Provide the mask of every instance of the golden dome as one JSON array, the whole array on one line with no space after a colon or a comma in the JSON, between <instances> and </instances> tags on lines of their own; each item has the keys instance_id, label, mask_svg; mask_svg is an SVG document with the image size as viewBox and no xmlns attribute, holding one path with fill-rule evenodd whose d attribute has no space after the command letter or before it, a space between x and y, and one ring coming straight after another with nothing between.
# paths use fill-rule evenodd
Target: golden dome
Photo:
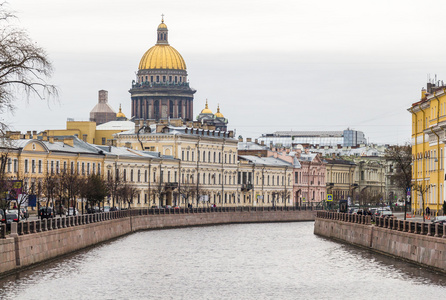
<instances>
[{"instance_id":1,"label":"golden dome","mask_svg":"<svg viewBox=\"0 0 446 300\"><path fill-rule=\"evenodd\" d=\"M149 49L143 56L140 62L139 66L139 70L148 69L169 69L186 70L186 65L184 60L180 54L176 49L171 46L167 44L157 44Z\"/></svg>"},{"instance_id":2,"label":"golden dome","mask_svg":"<svg viewBox=\"0 0 446 300\"><path fill-rule=\"evenodd\" d=\"M201 112L201 114L213 114L212 112L208 107L208 102L206 98L206 102L205 109L204 108Z\"/></svg>"},{"instance_id":3,"label":"golden dome","mask_svg":"<svg viewBox=\"0 0 446 300\"><path fill-rule=\"evenodd\" d=\"M218 104L217 113L216 112L215 117L222 118L224 118L224 116L220 111L219 105Z\"/></svg>"},{"instance_id":4,"label":"golden dome","mask_svg":"<svg viewBox=\"0 0 446 300\"><path fill-rule=\"evenodd\" d=\"M165 23L164 22L163 20L161 24L160 22L160 26L159 24L158 29L167 29L167 27Z\"/></svg>"},{"instance_id":5,"label":"golden dome","mask_svg":"<svg viewBox=\"0 0 446 300\"><path fill-rule=\"evenodd\" d=\"M123 112L122 114L121 105L120 103L119 111L116 115L117 118L126 118L125 114Z\"/></svg>"}]
</instances>

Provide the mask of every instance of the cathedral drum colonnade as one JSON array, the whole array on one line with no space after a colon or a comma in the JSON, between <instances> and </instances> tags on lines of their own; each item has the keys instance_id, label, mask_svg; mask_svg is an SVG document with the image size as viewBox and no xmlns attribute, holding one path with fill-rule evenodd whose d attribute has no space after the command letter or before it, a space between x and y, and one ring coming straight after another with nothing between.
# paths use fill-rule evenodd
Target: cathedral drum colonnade
<instances>
[{"instance_id":1,"label":"cathedral drum colonnade","mask_svg":"<svg viewBox=\"0 0 446 300\"><path fill-rule=\"evenodd\" d=\"M196 90L190 88L187 77L186 65L184 60L180 53L168 43L168 30L163 18L157 30L157 42L154 46L147 50L141 59L139 64L136 81L132 81L132 87L129 91L131 94L131 104L132 102L131 115L136 119L148 120L173 119L181 119L184 121L193 121L193 96Z\"/></svg>"}]
</instances>

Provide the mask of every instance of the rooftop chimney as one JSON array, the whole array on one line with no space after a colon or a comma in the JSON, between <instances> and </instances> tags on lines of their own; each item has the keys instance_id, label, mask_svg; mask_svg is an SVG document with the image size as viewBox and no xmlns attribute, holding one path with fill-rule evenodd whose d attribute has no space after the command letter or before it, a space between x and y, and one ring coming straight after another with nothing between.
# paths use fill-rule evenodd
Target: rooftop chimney
<instances>
[{"instance_id":1,"label":"rooftop chimney","mask_svg":"<svg viewBox=\"0 0 446 300\"><path fill-rule=\"evenodd\" d=\"M108 91L104 90L99 90L99 103L107 103L108 101Z\"/></svg>"}]
</instances>

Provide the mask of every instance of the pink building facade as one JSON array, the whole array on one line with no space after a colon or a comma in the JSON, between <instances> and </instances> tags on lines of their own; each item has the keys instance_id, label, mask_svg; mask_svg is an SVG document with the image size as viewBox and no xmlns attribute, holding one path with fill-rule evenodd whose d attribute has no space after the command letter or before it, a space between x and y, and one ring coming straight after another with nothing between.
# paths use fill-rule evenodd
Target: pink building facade
<instances>
[{"instance_id":1,"label":"pink building facade","mask_svg":"<svg viewBox=\"0 0 446 300\"><path fill-rule=\"evenodd\" d=\"M294 169L293 194L293 198L296 204L300 206L318 203L326 199L326 180L325 176L326 172L326 163L321 159L320 155L313 153L304 153L302 154L297 154L301 167Z\"/></svg>"}]
</instances>

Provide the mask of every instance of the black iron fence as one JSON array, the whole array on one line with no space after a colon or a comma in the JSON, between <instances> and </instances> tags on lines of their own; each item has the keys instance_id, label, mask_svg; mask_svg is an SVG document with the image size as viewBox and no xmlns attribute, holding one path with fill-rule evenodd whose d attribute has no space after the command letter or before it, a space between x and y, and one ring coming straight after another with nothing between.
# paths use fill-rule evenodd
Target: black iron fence
<instances>
[{"instance_id":1,"label":"black iron fence","mask_svg":"<svg viewBox=\"0 0 446 300\"><path fill-rule=\"evenodd\" d=\"M133 216L152 215L170 215L191 214L214 213L247 212L274 211L313 211L321 208L314 206L310 206L294 207L296 206L284 207L281 206L277 207L219 207L197 208L170 208L166 209L160 208L121 210L117 211L88 214L73 216L69 216L58 218L52 218L39 220L23 221L17 223L17 234L20 235L31 234L46 231L88 224ZM0 224L0 238L5 238L7 234L6 224Z\"/></svg>"},{"instance_id":2,"label":"black iron fence","mask_svg":"<svg viewBox=\"0 0 446 300\"><path fill-rule=\"evenodd\" d=\"M446 224L443 224L428 222L427 223L403 220L395 219L397 218L381 217L377 217L375 220L375 226L403 232L437 237L446 238ZM371 225L371 217L369 216L332 212L322 211L318 211L316 215L317 218L337 220L345 222L358 223L360 224Z\"/></svg>"}]
</instances>

